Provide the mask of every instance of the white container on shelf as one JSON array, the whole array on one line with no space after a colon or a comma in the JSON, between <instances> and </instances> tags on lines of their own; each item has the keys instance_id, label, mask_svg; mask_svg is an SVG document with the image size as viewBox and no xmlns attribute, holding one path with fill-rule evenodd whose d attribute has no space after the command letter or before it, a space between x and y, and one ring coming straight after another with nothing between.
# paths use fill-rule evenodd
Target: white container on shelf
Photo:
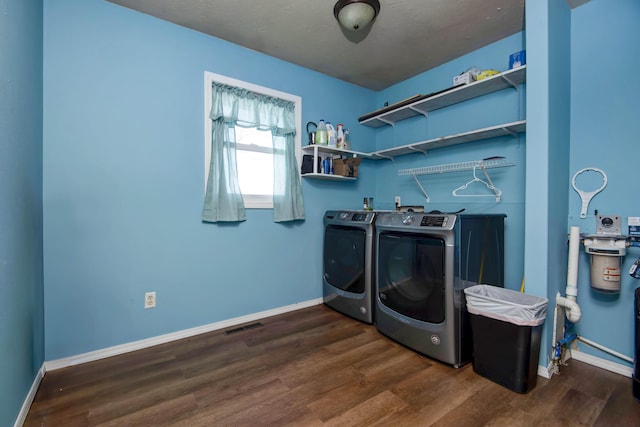
<instances>
[{"instance_id":1,"label":"white container on shelf","mask_svg":"<svg viewBox=\"0 0 640 427\"><path fill-rule=\"evenodd\" d=\"M328 142L328 146L331 147L337 147L337 136L335 128L332 126L330 122L326 123Z\"/></svg>"},{"instance_id":2,"label":"white container on shelf","mask_svg":"<svg viewBox=\"0 0 640 427\"><path fill-rule=\"evenodd\" d=\"M327 145L328 139L327 128L325 123L323 119L319 119L319 124L316 130L316 134L315 143L319 145Z\"/></svg>"}]
</instances>

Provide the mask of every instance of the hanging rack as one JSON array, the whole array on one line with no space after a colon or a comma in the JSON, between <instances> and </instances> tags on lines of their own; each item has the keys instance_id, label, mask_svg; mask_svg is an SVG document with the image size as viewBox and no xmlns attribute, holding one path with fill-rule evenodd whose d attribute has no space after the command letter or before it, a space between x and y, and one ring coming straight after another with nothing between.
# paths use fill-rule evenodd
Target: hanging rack
<instances>
[{"instance_id":1,"label":"hanging rack","mask_svg":"<svg viewBox=\"0 0 640 427\"><path fill-rule=\"evenodd\" d=\"M502 191L495 187L486 169L509 167L515 166L515 163L509 162L501 158L491 158L480 160L470 161L424 167L399 170L398 176L408 175L412 176L418 185L425 197L427 202L430 202L430 198L426 191L419 181L417 176L422 175L438 174L473 170L474 179L453 191L453 195L459 197L489 196L496 197L496 202L500 202ZM491 190L493 194L485 195L469 195L455 194L459 190L465 189L470 183L479 181L485 184ZM488 183L477 177L476 169L481 169Z\"/></svg>"}]
</instances>

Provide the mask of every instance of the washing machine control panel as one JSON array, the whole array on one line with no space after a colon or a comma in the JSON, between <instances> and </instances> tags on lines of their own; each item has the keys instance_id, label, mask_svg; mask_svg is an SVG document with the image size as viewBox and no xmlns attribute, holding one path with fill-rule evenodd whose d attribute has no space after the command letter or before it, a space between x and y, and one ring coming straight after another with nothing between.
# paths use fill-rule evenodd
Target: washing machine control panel
<instances>
[{"instance_id":1,"label":"washing machine control panel","mask_svg":"<svg viewBox=\"0 0 640 427\"><path fill-rule=\"evenodd\" d=\"M402 223L405 225L410 225L414 223L414 217L411 215L407 215L402 219Z\"/></svg>"},{"instance_id":2,"label":"washing machine control panel","mask_svg":"<svg viewBox=\"0 0 640 427\"><path fill-rule=\"evenodd\" d=\"M350 220L354 222L368 222L370 214L366 213L353 213Z\"/></svg>"},{"instance_id":3,"label":"washing machine control panel","mask_svg":"<svg viewBox=\"0 0 640 427\"><path fill-rule=\"evenodd\" d=\"M437 216L430 215L426 216L423 216L420 225L423 227L436 227L443 228L447 226L448 218L447 216Z\"/></svg>"},{"instance_id":4,"label":"washing machine control panel","mask_svg":"<svg viewBox=\"0 0 640 427\"><path fill-rule=\"evenodd\" d=\"M429 229L434 231L453 230L455 226L457 216L454 214L440 214L408 212L404 213L396 212L389 213L379 213L376 217L376 225L380 227L387 227L405 229L411 229L425 231Z\"/></svg>"},{"instance_id":5,"label":"washing machine control panel","mask_svg":"<svg viewBox=\"0 0 640 427\"><path fill-rule=\"evenodd\" d=\"M340 223L344 222L365 223L372 223L375 214L374 212L360 211L341 211L336 213L334 212L327 212L325 219L334 220L339 220Z\"/></svg>"},{"instance_id":6,"label":"washing machine control panel","mask_svg":"<svg viewBox=\"0 0 640 427\"><path fill-rule=\"evenodd\" d=\"M350 213L348 212L342 212L339 214L339 218L342 220L348 220L350 216Z\"/></svg>"}]
</instances>

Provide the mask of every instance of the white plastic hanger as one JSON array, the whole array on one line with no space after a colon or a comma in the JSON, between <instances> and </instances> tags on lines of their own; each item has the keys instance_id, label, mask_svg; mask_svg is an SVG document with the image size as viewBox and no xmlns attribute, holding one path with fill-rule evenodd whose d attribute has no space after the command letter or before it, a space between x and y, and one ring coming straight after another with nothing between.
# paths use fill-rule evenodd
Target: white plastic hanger
<instances>
[{"instance_id":1,"label":"white plastic hanger","mask_svg":"<svg viewBox=\"0 0 640 427\"><path fill-rule=\"evenodd\" d=\"M456 197L496 197L496 202L499 202L502 193L500 189L496 188L493 184L485 169L481 166L473 166L473 179L470 181L452 191L452 195ZM471 184L475 182L479 182L483 184L490 190L494 193L492 194L460 194L459 192L466 189ZM481 167L489 183L477 177L476 172L477 167Z\"/></svg>"}]
</instances>

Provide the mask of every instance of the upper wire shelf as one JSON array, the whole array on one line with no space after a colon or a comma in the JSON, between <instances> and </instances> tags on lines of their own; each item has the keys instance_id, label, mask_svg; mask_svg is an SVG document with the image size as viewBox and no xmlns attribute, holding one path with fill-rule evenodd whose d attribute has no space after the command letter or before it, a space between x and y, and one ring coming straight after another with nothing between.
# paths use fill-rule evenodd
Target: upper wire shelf
<instances>
[{"instance_id":1,"label":"upper wire shelf","mask_svg":"<svg viewBox=\"0 0 640 427\"><path fill-rule=\"evenodd\" d=\"M502 72L496 75L465 85L461 85L428 95L418 95L396 104L365 115L359 118L359 123L363 125L376 128L389 125L393 126L399 121L420 115L425 115L432 111L469 100L486 94L509 88L516 88L526 80L526 65Z\"/></svg>"}]
</instances>

